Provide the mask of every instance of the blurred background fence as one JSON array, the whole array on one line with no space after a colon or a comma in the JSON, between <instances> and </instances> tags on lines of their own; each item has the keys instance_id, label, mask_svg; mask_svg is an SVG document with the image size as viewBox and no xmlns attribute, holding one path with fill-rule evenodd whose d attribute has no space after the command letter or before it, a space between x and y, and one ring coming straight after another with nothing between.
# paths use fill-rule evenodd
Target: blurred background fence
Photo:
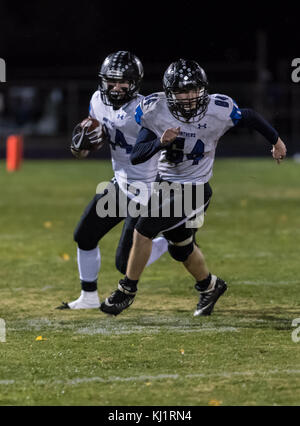
<instances>
[{"instance_id":1,"label":"blurred background fence","mask_svg":"<svg viewBox=\"0 0 300 426\"><path fill-rule=\"evenodd\" d=\"M24 135L24 158L70 158L69 145L73 127L88 115L89 102L92 94L97 88L97 67L62 68L58 70L54 68L45 70L29 69L24 70L20 68L10 80L8 72L7 83L0 84L0 155L2 159L5 155L5 142L8 135L18 133ZM283 61L277 64L275 75L266 69L263 53L257 56L257 62L225 63L209 63L201 64L206 69L210 83L210 93L222 93L230 96L242 107L251 107L260 113L276 127L282 138L287 143L289 156L299 152L300 130L300 85L291 83L287 70L291 70L290 65ZM233 129L222 138L217 153L221 156L258 156L269 155L270 150L268 144L261 135L246 129ZM161 80L168 63L148 63L144 65L146 75L140 92L145 95L162 90ZM110 156L107 147L93 156L101 158Z\"/></svg>"}]
</instances>

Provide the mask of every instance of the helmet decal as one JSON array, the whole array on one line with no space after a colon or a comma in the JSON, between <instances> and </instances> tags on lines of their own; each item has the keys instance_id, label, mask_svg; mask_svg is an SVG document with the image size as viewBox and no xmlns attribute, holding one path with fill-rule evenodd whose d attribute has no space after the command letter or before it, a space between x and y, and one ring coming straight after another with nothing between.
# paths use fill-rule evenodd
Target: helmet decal
<instances>
[{"instance_id":1,"label":"helmet decal","mask_svg":"<svg viewBox=\"0 0 300 426\"><path fill-rule=\"evenodd\" d=\"M144 75L143 67L141 61L133 54L127 51L118 51L107 56L102 65L99 74L100 79L99 88L103 102L107 105L110 105L119 108L124 104L128 102L136 96L140 88L141 81ZM128 82L129 84L128 90L126 90L122 93L113 92L107 83L108 80L124 82Z\"/></svg>"},{"instance_id":2,"label":"helmet decal","mask_svg":"<svg viewBox=\"0 0 300 426\"><path fill-rule=\"evenodd\" d=\"M205 71L200 66L197 62L190 60L180 59L176 62L174 62L169 66L164 75L163 82L163 86L166 96L169 109L174 117L183 122L191 122L200 121L206 112L209 102L208 89L208 82ZM190 91L190 95L182 96L178 94L189 93Z\"/></svg>"}]
</instances>

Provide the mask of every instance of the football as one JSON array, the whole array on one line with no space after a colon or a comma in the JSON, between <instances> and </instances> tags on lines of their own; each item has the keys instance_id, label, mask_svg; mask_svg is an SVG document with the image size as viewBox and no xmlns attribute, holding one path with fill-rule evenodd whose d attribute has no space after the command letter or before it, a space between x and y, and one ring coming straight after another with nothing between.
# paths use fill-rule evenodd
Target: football
<instances>
[{"instance_id":1,"label":"football","mask_svg":"<svg viewBox=\"0 0 300 426\"><path fill-rule=\"evenodd\" d=\"M106 136L104 130L103 132L103 127L99 121L93 118L89 117L81 121L80 125L83 130L86 129L86 134L87 136L96 129L99 128L101 129L98 132L98 138L101 142L93 142L95 143L90 142L87 147L89 151L94 151L98 150L104 145L105 137Z\"/></svg>"},{"instance_id":2,"label":"football","mask_svg":"<svg viewBox=\"0 0 300 426\"><path fill-rule=\"evenodd\" d=\"M89 132L94 130L98 127L100 126L100 122L94 118L88 117L89 118L85 118L80 124L82 128L88 128L89 130Z\"/></svg>"},{"instance_id":3,"label":"football","mask_svg":"<svg viewBox=\"0 0 300 426\"><path fill-rule=\"evenodd\" d=\"M88 117L75 126L72 136L71 151L76 158L85 158L91 151L95 151L99 150L103 146L105 142L109 140L108 135L105 126L101 125L99 121L93 118Z\"/></svg>"}]
</instances>

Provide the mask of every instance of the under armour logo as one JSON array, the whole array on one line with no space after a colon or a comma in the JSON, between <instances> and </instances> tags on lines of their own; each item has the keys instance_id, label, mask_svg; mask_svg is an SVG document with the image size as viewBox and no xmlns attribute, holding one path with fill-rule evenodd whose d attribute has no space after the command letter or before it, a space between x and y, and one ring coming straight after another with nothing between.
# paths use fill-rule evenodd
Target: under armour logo
<instances>
[{"instance_id":1,"label":"under armour logo","mask_svg":"<svg viewBox=\"0 0 300 426\"><path fill-rule=\"evenodd\" d=\"M207 128L207 124L205 123L204 125L198 124L198 129L205 128L206 129Z\"/></svg>"},{"instance_id":2,"label":"under armour logo","mask_svg":"<svg viewBox=\"0 0 300 426\"><path fill-rule=\"evenodd\" d=\"M117 119L119 119L123 120L125 116L125 113L121 113L123 114L118 114Z\"/></svg>"}]
</instances>

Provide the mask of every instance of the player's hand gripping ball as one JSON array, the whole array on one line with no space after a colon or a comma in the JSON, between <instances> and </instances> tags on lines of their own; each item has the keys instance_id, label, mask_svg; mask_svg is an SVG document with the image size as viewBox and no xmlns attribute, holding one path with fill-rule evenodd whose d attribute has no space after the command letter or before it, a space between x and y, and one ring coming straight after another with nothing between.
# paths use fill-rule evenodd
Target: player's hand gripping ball
<instances>
[{"instance_id":1,"label":"player's hand gripping ball","mask_svg":"<svg viewBox=\"0 0 300 426\"><path fill-rule=\"evenodd\" d=\"M87 156L90 151L95 151L100 149L108 138L107 133L105 126L101 124L98 120L88 117L78 124L74 128L72 136L71 151L75 157L79 158L83 158Z\"/></svg>"}]
</instances>

